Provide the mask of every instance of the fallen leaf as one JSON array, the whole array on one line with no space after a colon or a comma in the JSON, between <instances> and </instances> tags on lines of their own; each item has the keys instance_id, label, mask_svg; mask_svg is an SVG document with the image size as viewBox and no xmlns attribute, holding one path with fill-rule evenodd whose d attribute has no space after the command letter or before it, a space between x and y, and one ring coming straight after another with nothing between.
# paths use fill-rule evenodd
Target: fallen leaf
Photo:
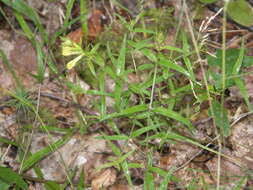
<instances>
[{"instance_id":1,"label":"fallen leaf","mask_svg":"<svg viewBox=\"0 0 253 190\"><path fill-rule=\"evenodd\" d=\"M116 170L112 168L108 168L103 171L96 177L92 180L92 189L95 190L99 190L101 188L106 188L115 183L116 177Z\"/></svg>"}]
</instances>

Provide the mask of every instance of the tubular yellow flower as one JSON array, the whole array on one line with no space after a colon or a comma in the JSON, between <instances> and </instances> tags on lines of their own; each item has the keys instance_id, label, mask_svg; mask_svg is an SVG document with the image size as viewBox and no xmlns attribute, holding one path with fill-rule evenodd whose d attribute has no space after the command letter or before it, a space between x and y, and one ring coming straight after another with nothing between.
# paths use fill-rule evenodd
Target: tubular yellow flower
<instances>
[{"instance_id":1,"label":"tubular yellow flower","mask_svg":"<svg viewBox=\"0 0 253 190\"><path fill-rule=\"evenodd\" d=\"M80 55L74 59L67 63L67 69L69 69L69 70L73 68L77 63L84 55L85 54L82 54Z\"/></svg>"}]
</instances>

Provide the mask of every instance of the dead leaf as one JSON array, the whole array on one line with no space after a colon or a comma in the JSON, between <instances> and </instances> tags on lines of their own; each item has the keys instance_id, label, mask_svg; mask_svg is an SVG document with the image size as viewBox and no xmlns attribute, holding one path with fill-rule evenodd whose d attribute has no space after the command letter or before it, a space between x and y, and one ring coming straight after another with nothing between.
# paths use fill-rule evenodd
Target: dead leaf
<instances>
[{"instance_id":1,"label":"dead leaf","mask_svg":"<svg viewBox=\"0 0 253 190\"><path fill-rule=\"evenodd\" d=\"M242 177L246 175L242 170L240 167L228 160L223 158L221 158L220 167L221 167L220 169L221 173L220 174L221 176L220 180L221 184L226 185L224 186L229 187L232 189L233 186L236 185L241 178L239 177ZM218 157L216 156L205 164L208 168L214 180L218 179L217 178ZM224 154L225 154L230 157L233 158L235 157L231 151L226 148L224 148L222 152Z\"/></svg>"},{"instance_id":2,"label":"dead leaf","mask_svg":"<svg viewBox=\"0 0 253 190\"><path fill-rule=\"evenodd\" d=\"M116 170L112 168L107 168L109 169L106 169L98 174L98 176L93 179L92 182L92 189L95 190L99 190L101 188L106 188L115 183L116 177Z\"/></svg>"},{"instance_id":3,"label":"dead leaf","mask_svg":"<svg viewBox=\"0 0 253 190\"><path fill-rule=\"evenodd\" d=\"M94 39L92 38L96 38L102 31L103 30L102 19L105 17L102 11L98 9L94 9L94 11L93 9L90 17L88 21L88 37Z\"/></svg>"},{"instance_id":4,"label":"dead leaf","mask_svg":"<svg viewBox=\"0 0 253 190\"><path fill-rule=\"evenodd\" d=\"M131 188L127 185L119 184L115 184L117 185L112 185L114 186L110 187L110 190L131 190Z\"/></svg>"},{"instance_id":5,"label":"dead leaf","mask_svg":"<svg viewBox=\"0 0 253 190\"><path fill-rule=\"evenodd\" d=\"M94 40L103 30L103 28L102 19L106 17L105 16L101 10L97 9L93 9L89 17L88 22L88 36L89 40ZM67 38L71 39L73 42L78 43L80 44L84 35L82 28L81 27L71 32L67 35Z\"/></svg>"},{"instance_id":6,"label":"dead leaf","mask_svg":"<svg viewBox=\"0 0 253 190\"><path fill-rule=\"evenodd\" d=\"M78 44L80 44L82 42L83 34L82 28L79 28L71 32L67 35L67 39L68 38L74 42Z\"/></svg>"}]
</instances>

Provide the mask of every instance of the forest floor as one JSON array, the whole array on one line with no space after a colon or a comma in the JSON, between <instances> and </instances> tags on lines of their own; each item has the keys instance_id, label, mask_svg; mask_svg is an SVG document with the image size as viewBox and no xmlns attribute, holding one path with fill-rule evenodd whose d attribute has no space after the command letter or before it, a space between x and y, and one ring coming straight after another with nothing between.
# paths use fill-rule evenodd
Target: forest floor
<instances>
[{"instance_id":1,"label":"forest floor","mask_svg":"<svg viewBox=\"0 0 253 190\"><path fill-rule=\"evenodd\" d=\"M13 1L1 0L0 5L0 189L59 190L69 189L148 190L166 190L253 189L253 109L252 105L253 97L253 21L247 18L246 10L240 14L245 20L236 20L236 15L222 14L227 5L220 1L213 4L203 4L209 0L171 0L165 1L111 0L107 1L69 0L19 0ZM252 2L241 0L238 9L247 5L252 6ZM235 6L228 5L228 13ZM246 26L245 22L251 22L252 26Z\"/></svg>"}]
</instances>

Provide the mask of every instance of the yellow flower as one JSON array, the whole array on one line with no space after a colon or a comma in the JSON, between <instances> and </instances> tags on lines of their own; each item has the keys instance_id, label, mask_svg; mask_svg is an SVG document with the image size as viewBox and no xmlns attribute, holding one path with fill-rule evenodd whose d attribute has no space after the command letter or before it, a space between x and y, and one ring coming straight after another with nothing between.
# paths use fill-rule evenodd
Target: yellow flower
<instances>
[{"instance_id":1,"label":"yellow flower","mask_svg":"<svg viewBox=\"0 0 253 190\"><path fill-rule=\"evenodd\" d=\"M85 54L81 46L78 44L74 42L67 38L63 38L62 49L62 55L65 56L77 55L77 57L72 60L71 61L67 63L67 69L72 69L77 63Z\"/></svg>"},{"instance_id":2,"label":"yellow flower","mask_svg":"<svg viewBox=\"0 0 253 190\"><path fill-rule=\"evenodd\" d=\"M79 56L67 63L67 69L69 69L69 70L73 68L77 63L84 55L79 55Z\"/></svg>"}]
</instances>

